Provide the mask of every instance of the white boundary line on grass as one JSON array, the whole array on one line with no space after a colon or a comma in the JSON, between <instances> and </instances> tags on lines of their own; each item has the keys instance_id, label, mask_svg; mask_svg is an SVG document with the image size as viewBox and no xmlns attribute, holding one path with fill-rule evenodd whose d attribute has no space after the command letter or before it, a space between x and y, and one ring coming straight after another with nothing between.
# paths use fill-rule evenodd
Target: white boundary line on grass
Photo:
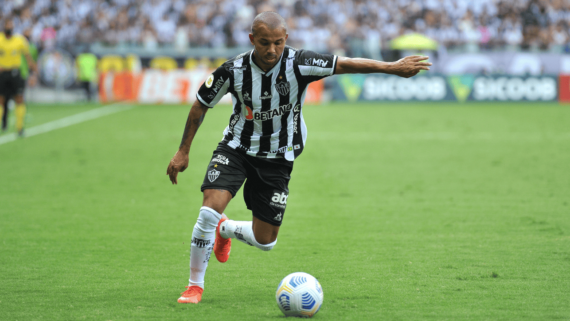
<instances>
[{"instance_id":1,"label":"white boundary line on grass","mask_svg":"<svg viewBox=\"0 0 570 321\"><path fill-rule=\"evenodd\" d=\"M119 103L112 104L63 118L43 124L26 129L24 137L29 137L45 133L70 126L116 113L134 108L136 106L130 105L123 105ZM13 133L0 136L0 145L14 141L18 139L17 133Z\"/></svg>"}]
</instances>

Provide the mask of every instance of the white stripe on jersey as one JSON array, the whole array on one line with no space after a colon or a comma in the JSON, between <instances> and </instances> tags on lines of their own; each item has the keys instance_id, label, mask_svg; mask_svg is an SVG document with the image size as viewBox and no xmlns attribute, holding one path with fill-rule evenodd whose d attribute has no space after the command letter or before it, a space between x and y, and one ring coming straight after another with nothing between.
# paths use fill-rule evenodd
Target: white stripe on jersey
<instances>
[{"instance_id":1,"label":"white stripe on jersey","mask_svg":"<svg viewBox=\"0 0 570 321\"><path fill-rule=\"evenodd\" d=\"M241 90L243 86L243 74L244 70L242 69L244 56L243 57L234 61L234 68L233 72L234 78L234 92L238 94L240 102L244 101L242 92ZM243 110L245 106L242 102L242 112L239 116L239 119L236 123L233 128L232 134L234 135L234 139L227 144L234 149L239 147L239 135L242 131L246 120L243 114ZM238 103L236 96L232 95L233 111L236 115L236 107ZM224 132L224 137L229 132L231 123ZM235 134L238 133L238 135Z\"/></svg>"},{"instance_id":2,"label":"white stripe on jersey","mask_svg":"<svg viewBox=\"0 0 570 321\"><path fill-rule=\"evenodd\" d=\"M287 79L290 83L290 103L295 105L297 98L299 89L297 80L294 72L293 59L295 57L296 51L290 48L289 53L289 59L286 66L286 75ZM293 146L294 124L293 118L294 116L293 110L289 113L287 121L287 129L288 139L287 146ZM284 157L288 160L294 160L294 151L287 150ZM303 104L302 100L300 103ZM289 65L289 60L291 62Z\"/></svg>"},{"instance_id":3,"label":"white stripe on jersey","mask_svg":"<svg viewBox=\"0 0 570 321\"><path fill-rule=\"evenodd\" d=\"M273 133L270 140L271 151L279 150L279 137L281 125L281 116L279 117L274 117L272 120L273 129ZM274 84L278 83L277 82L277 78L279 74L279 70L273 72L272 77L271 84L272 82L271 91L272 98L271 103L271 109L279 109L280 98L279 94L276 89ZM276 153L271 153L266 156L269 158L275 157ZM282 65L278 64L280 66Z\"/></svg>"},{"instance_id":4,"label":"white stripe on jersey","mask_svg":"<svg viewBox=\"0 0 570 321\"><path fill-rule=\"evenodd\" d=\"M261 111L261 95L262 97L261 88L261 72L257 71L258 67L257 67L250 61L251 66L252 94L252 99L253 105L252 110L254 114ZM260 144L260 138L263 134L262 127L262 122L257 121L253 121L253 134L251 138L250 148L249 149L248 154L255 156L259 150Z\"/></svg>"}]
</instances>

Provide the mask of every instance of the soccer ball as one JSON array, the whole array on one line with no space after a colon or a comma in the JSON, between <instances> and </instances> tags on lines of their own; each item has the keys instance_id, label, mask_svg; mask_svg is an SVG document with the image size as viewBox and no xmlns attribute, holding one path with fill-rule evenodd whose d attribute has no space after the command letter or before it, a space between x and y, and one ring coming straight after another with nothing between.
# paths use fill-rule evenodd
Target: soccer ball
<instances>
[{"instance_id":1,"label":"soccer ball","mask_svg":"<svg viewBox=\"0 0 570 321\"><path fill-rule=\"evenodd\" d=\"M303 317L310 318L318 312L323 302L323 293L322 288L318 280L309 274L302 272L296 272L286 276L280 283L276 292L276 301L281 311L287 316Z\"/></svg>"}]
</instances>

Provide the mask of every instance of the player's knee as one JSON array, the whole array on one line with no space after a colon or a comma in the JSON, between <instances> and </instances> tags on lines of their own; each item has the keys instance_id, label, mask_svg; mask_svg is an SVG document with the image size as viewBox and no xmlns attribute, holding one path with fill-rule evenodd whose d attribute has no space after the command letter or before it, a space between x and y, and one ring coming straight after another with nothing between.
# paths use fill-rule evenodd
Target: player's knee
<instances>
[{"instance_id":1,"label":"player's knee","mask_svg":"<svg viewBox=\"0 0 570 321\"><path fill-rule=\"evenodd\" d=\"M200 211L195 228L205 232L210 232L215 229L218 223L221 218L221 214L217 212L213 209L205 206L202 206Z\"/></svg>"},{"instance_id":2,"label":"player's knee","mask_svg":"<svg viewBox=\"0 0 570 321\"><path fill-rule=\"evenodd\" d=\"M219 213L223 212L226 207L231 200L232 196L230 192L225 190L209 189L204 190L204 194L203 207L207 207L213 209Z\"/></svg>"}]
</instances>

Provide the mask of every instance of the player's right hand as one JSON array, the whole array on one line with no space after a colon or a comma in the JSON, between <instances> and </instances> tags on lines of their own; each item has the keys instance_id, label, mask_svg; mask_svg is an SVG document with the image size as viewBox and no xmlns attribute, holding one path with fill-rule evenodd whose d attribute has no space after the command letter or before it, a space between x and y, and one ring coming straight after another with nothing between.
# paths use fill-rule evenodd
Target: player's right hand
<instances>
[{"instance_id":1,"label":"player's right hand","mask_svg":"<svg viewBox=\"0 0 570 321\"><path fill-rule=\"evenodd\" d=\"M430 58L426 56L420 56L417 55L413 56L408 56L403 58L393 63L394 69L395 67L393 74L400 76L400 77L409 78L416 75L422 70L429 70L432 63L424 61Z\"/></svg>"},{"instance_id":2,"label":"player's right hand","mask_svg":"<svg viewBox=\"0 0 570 321\"><path fill-rule=\"evenodd\" d=\"M187 153L181 152L179 149L169 163L166 174L169 175L170 181L171 179L172 184L177 184L177 176L179 172L183 172L188 166L189 161L189 157Z\"/></svg>"}]
</instances>

